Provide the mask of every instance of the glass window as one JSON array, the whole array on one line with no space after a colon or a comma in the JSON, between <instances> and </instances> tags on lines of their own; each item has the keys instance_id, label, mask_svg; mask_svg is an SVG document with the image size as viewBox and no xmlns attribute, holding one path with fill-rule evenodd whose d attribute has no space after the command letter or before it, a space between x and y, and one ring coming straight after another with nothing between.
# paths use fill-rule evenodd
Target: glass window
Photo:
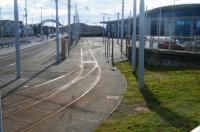
<instances>
[{"instance_id":1,"label":"glass window","mask_svg":"<svg viewBox=\"0 0 200 132\"><path fill-rule=\"evenodd\" d=\"M199 29L200 29L200 20L197 20L196 23L196 28Z\"/></svg>"}]
</instances>

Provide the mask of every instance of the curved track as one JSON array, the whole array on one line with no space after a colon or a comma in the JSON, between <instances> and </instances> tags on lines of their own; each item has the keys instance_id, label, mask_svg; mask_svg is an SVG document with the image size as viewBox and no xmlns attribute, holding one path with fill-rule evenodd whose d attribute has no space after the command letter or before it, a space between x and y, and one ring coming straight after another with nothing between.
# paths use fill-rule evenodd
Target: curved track
<instances>
[{"instance_id":1,"label":"curved track","mask_svg":"<svg viewBox=\"0 0 200 132\"><path fill-rule=\"evenodd\" d=\"M41 123L45 121L66 109L84 96L97 84L100 79L101 75L101 70L93 54L89 48L85 49L81 50L81 62L79 72L77 72L75 68L76 75L73 71L70 73L44 83L25 89L19 91L13 94L26 95L28 105L25 105L18 109L14 109L20 104L24 104L24 100L21 99L17 101L11 101L12 103L5 105L3 109L5 110L3 115L4 119L4 124L8 124L11 120L21 121L27 123L14 128L10 125L6 125L5 131L9 131L9 130L25 132L35 127ZM57 84L50 88L48 87L54 84ZM38 91L43 91L39 94ZM25 115L32 115L31 117ZM34 119L30 118L34 116ZM12 96L10 99L13 100ZM71 77L71 79L67 78ZM60 84L60 86L57 85ZM11 110L8 109L11 108Z\"/></svg>"},{"instance_id":2,"label":"curved track","mask_svg":"<svg viewBox=\"0 0 200 132\"><path fill-rule=\"evenodd\" d=\"M55 49L50 45L52 47L48 48L49 44L45 44L45 45L41 47L41 49L38 47L42 45L40 45L36 47L36 51L35 48L31 49L31 46L30 49L24 49L22 55L21 54L22 58L22 66L28 66L32 64L39 63L42 65L43 64L54 60L55 56ZM8 58L4 58L4 60L0 59L0 63L5 65L3 66L0 67L0 72L1 74L5 73L9 73L15 71L15 56L13 55L12 57L10 54ZM34 50L31 53L30 50ZM36 61L31 61L34 59ZM35 59L36 58L38 59Z\"/></svg>"}]
</instances>

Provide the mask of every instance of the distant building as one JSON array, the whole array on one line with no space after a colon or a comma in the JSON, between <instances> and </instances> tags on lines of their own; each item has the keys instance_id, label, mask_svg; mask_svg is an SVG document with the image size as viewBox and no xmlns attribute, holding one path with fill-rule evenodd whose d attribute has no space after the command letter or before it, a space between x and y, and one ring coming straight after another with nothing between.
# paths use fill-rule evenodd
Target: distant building
<instances>
[{"instance_id":1,"label":"distant building","mask_svg":"<svg viewBox=\"0 0 200 132\"><path fill-rule=\"evenodd\" d=\"M168 6L156 8L145 12L146 16L145 25L146 25L145 30L146 28L146 35L158 36L160 33L160 36L169 36L171 32L171 34L177 36L183 36L192 37L200 35L200 4L181 4L183 5ZM107 29L110 28L112 33L116 35L117 35L117 20L113 21L109 21L105 22L107 25ZM129 20L125 18L124 25L124 35L126 35L129 31L128 27ZM139 34L139 16L137 16L137 34ZM131 35L132 33L132 24L131 25ZM120 22L120 28L121 26L121 20ZM121 33L121 28L119 29ZM132 23L132 19L131 18L131 23Z\"/></svg>"},{"instance_id":2,"label":"distant building","mask_svg":"<svg viewBox=\"0 0 200 132\"><path fill-rule=\"evenodd\" d=\"M13 20L0 20L0 34L1 34L6 37L10 36L14 36L15 34L15 25ZM19 31L20 35L23 35L24 30L24 26L22 22L23 21L19 21ZM2 23L2 27L1 25Z\"/></svg>"},{"instance_id":3,"label":"distant building","mask_svg":"<svg viewBox=\"0 0 200 132\"><path fill-rule=\"evenodd\" d=\"M98 26L91 26L83 23L79 23L78 26L80 31L80 35L85 36L102 36L103 28L104 27ZM75 31L75 24L71 24L71 30L74 31ZM67 28L68 31L68 26L64 27ZM71 33L74 34L74 32Z\"/></svg>"}]
</instances>

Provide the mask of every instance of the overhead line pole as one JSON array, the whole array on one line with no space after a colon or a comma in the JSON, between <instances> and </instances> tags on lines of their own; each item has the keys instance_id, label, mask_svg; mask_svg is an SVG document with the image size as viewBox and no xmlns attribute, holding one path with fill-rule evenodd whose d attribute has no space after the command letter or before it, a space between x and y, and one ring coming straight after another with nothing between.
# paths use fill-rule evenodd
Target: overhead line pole
<instances>
[{"instance_id":1,"label":"overhead line pole","mask_svg":"<svg viewBox=\"0 0 200 132\"><path fill-rule=\"evenodd\" d=\"M140 0L140 9L139 24L139 28L140 40L139 55L139 83L140 89L143 89L144 87L144 52L145 36L145 28L144 30L145 24L145 19L144 4L144 0Z\"/></svg>"},{"instance_id":2,"label":"overhead line pole","mask_svg":"<svg viewBox=\"0 0 200 132\"><path fill-rule=\"evenodd\" d=\"M124 29L123 31L124 27L124 0L122 0L122 16L121 29L121 59L123 56L123 41L124 33L123 35Z\"/></svg>"},{"instance_id":3,"label":"overhead line pole","mask_svg":"<svg viewBox=\"0 0 200 132\"><path fill-rule=\"evenodd\" d=\"M76 19L74 14L73 19L73 34L75 43L76 45L76 28L75 19Z\"/></svg>"},{"instance_id":4,"label":"overhead line pole","mask_svg":"<svg viewBox=\"0 0 200 132\"><path fill-rule=\"evenodd\" d=\"M2 20L3 22L2 15L2 8L0 6L0 20L1 20L0 24L1 32L0 30L1 34L1 38L3 39L3 31L2 27L3 29Z\"/></svg>"},{"instance_id":5,"label":"overhead line pole","mask_svg":"<svg viewBox=\"0 0 200 132\"><path fill-rule=\"evenodd\" d=\"M19 23L18 8L18 0L14 0L14 13L15 27L15 41L16 55L16 78L19 79L21 78L21 71L20 56L20 49L19 34Z\"/></svg>"},{"instance_id":6,"label":"overhead line pole","mask_svg":"<svg viewBox=\"0 0 200 132\"><path fill-rule=\"evenodd\" d=\"M57 45L56 43L57 57L56 55L57 64L61 63L60 62L60 42L59 37L60 39L59 34L59 22L58 9L58 0L55 0L56 6L56 41Z\"/></svg>"},{"instance_id":7,"label":"overhead line pole","mask_svg":"<svg viewBox=\"0 0 200 132\"><path fill-rule=\"evenodd\" d=\"M68 56L69 56L71 45L71 0L68 0Z\"/></svg>"},{"instance_id":8,"label":"overhead line pole","mask_svg":"<svg viewBox=\"0 0 200 132\"><path fill-rule=\"evenodd\" d=\"M117 27L117 44L119 44L120 31L120 23L119 19L120 13L117 13L117 18L118 22Z\"/></svg>"},{"instance_id":9,"label":"overhead line pole","mask_svg":"<svg viewBox=\"0 0 200 132\"><path fill-rule=\"evenodd\" d=\"M104 37L105 33L104 26L105 17L103 15L103 43L104 45L105 38Z\"/></svg>"},{"instance_id":10,"label":"overhead line pole","mask_svg":"<svg viewBox=\"0 0 200 132\"><path fill-rule=\"evenodd\" d=\"M43 9L44 8L40 7L41 11L41 30L40 28L41 32L40 30L41 34L41 42L43 39L43 34L42 23L43 17L42 19L43 13Z\"/></svg>"},{"instance_id":11,"label":"overhead line pole","mask_svg":"<svg viewBox=\"0 0 200 132\"><path fill-rule=\"evenodd\" d=\"M28 44L28 35L27 22L27 0L25 0L25 15L26 25L25 29L26 37L26 44Z\"/></svg>"},{"instance_id":12,"label":"overhead line pole","mask_svg":"<svg viewBox=\"0 0 200 132\"><path fill-rule=\"evenodd\" d=\"M136 21L137 23L136 18L136 13L137 9L136 11L137 5L137 0L133 0L133 5L134 3L133 8L133 27L132 42L132 72L135 73L136 73Z\"/></svg>"},{"instance_id":13,"label":"overhead line pole","mask_svg":"<svg viewBox=\"0 0 200 132\"><path fill-rule=\"evenodd\" d=\"M1 89L0 91L0 132L3 132L3 123L2 116L3 118L2 114L2 110L1 101L2 103L1 96ZM0 24L1 28L1 37L3 40L3 35L2 24L2 20L1 9L2 9L0 6L0 14L1 24L0 22L1 26Z\"/></svg>"},{"instance_id":14,"label":"overhead line pole","mask_svg":"<svg viewBox=\"0 0 200 132\"><path fill-rule=\"evenodd\" d=\"M77 26L78 28L77 19L77 4L75 4L75 34L76 32L75 37L75 42L77 46L78 40L78 33Z\"/></svg>"}]
</instances>

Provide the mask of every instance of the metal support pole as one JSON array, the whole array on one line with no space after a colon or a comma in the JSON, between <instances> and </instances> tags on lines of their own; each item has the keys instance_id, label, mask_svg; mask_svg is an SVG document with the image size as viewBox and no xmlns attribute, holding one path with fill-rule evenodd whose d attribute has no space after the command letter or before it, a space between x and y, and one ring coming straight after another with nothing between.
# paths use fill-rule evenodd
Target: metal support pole
<instances>
[{"instance_id":1,"label":"metal support pole","mask_svg":"<svg viewBox=\"0 0 200 132\"><path fill-rule=\"evenodd\" d=\"M3 132L3 126L2 113L1 100L1 89L0 92L0 132ZM0 25L1 31L0 29L1 35L1 39L3 39L3 32L2 27L3 29L2 22L2 18L1 9L2 9L0 6L0 17L1 21Z\"/></svg>"},{"instance_id":2,"label":"metal support pole","mask_svg":"<svg viewBox=\"0 0 200 132\"><path fill-rule=\"evenodd\" d=\"M77 25L78 27L77 22L77 4L75 4L75 19L74 17L75 21L74 19L75 25L75 43L77 46L78 40L78 36Z\"/></svg>"},{"instance_id":3,"label":"metal support pole","mask_svg":"<svg viewBox=\"0 0 200 132\"><path fill-rule=\"evenodd\" d=\"M112 26L110 22L109 26L109 30L108 39L108 57L110 57L110 40L112 32L111 31ZM108 17L108 21L110 21L110 17Z\"/></svg>"},{"instance_id":4,"label":"metal support pole","mask_svg":"<svg viewBox=\"0 0 200 132\"><path fill-rule=\"evenodd\" d=\"M108 41L110 41L109 37L109 33L108 31L107 42L107 58L106 56L107 60L107 63L109 63L109 46L110 42Z\"/></svg>"},{"instance_id":5,"label":"metal support pole","mask_svg":"<svg viewBox=\"0 0 200 132\"><path fill-rule=\"evenodd\" d=\"M119 17L120 13L117 13L117 18L118 22L117 27L117 44L119 44L119 39L120 35L119 37L120 33L120 22Z\"/></svg>"},{"instance_id":6,"label":"metal support pole","mask_svg":"<svg viewBox=\"0 0 200 132\"><path fill-rule=\"evenodd\" d=\"M60 44L59 37L60 39L59 34L59 22L58 9L58 0L55 0L56 6L56 41L57 45L56 43L57 54L56 59L57 57L56 61L57 59L57 64L61 63L60 62Z\"/></svg>"},{"instance_id":7,"label":"metal support pole","mask_svg":"<svg viewBox=\"0 0 200 132\"><path fill-rule=\"evenodd\" d=\"M105 59L107 59L107 33L105 36Z\"/></svg>"},{"instance_id":8,"label":"metal support pole","mask_svg":"<svg viewBox=\"0 0 200 132\"><path fill-rule=\"evenodd\" d=\"M76 30L75 19L75 14L73 17L73 36L75 44L76 44L76 31L75 28Z\"/></svg>"},{"instance_id":9,"label":"metal support pole","mask_svg":"<svg viewBox=\"0 0 200 132\"><path fill-rule=\"evenodd\" d=\"M114 71L115 70L114 61L114 33L112 36L112 70Z\"/></svg>"},{"instance_id":10,"label":"metal support pole","mask_svg":"<svg viewBox=\"0 0 200 132\"><path fill-rule=\"evenodd\" d=\"M40 30L41 34L41 42L43 39L43 33L42 24L42 20L43 20L42 16L43 10L42 12L43 8L41 7L40 6L41 10L41 30L40 28L41 32Z\"/></svg>"},{"instance_id":11,"label":"metal support pole","mask_svg":"<svg viewBox=\"0 0 200 132\"><path fill-rule=\"evenodd\" d=\"M68 0L68 56L69 56L71 45L71 0Z\"/></svg>"},{"instance_id":12,"label":"metal support pole","mask_svg":"<svg viewBox=\"0 0 200 132\"><path fill-rule=\"evenodd\" d=\"M139 23L140 37L140 41L139 56L139 85L142 90L144 87L144 48L145 40L144 42L145 38L145 31L144 33L145 28L144 30L145 24L145 20L144 5L144 0L140 0L140 14L139 18L140 16L139 21L140 19Z\"/></svg>"},{"instance_id":13,"label":"metal support pole","mask_svg":"<svg viewBox=\"0 0 200 132\"><path fill-rule=\"evenodd\" d=\"M103 45L105 41L105 37L104 36L105 36L104 25L105 17L103 16Z\"/></svg>"},{"instance_id":14,"label":"metal support pole","mask_svg":"<svg viewBox=\"0 0 200 132\"><path fill-rule=\"evenodd\" d=\"M176 19L175 10L176 0L174 0L174 6L173 10L174 20L174 39L175 37L176 31L175 33L176 29Z\"/></svg>"},{"instance_id":15,"label":"metal support pole","mask_svg":"<svg viewBox=\"0 0 200 132\"><path fill-rule=\"evenodd\" d=\"M20 49L19 34L19 23L18 8L18 0L14 0L14 13L15 27L15 41L16 55L16 75L17 73L16 78L19 79L21 78L21 71L20 56Z\"/></svg>"},{"instance_id":16,"label":"metal support pole","mask_svg":"<svg viewBox=\"0 0 200 132\"><path fill-rule=\"evenodd\" d=\"M1 19L0 25L1 31L0 29L1 35L1 39L3 39L3 29L2 20L3 22L2 15L2 8L0 6L0 21Z\"/></svg>"},{"instance_id":17,"label":"metal support pole","mask_svg":"<svg viewBox=\"0 0 200 132\"><path fill-rule=\"evenodd\" d=\"M132 72L135 73L136 73L136 21L137 23L136 18L136 12L137 4L137 0L133 0L134 3L133 8L133 27L132 42Z\"/></svg>"},{"instance_id":18,"label":"metal support pole","mask_svg":"<svg viewBox=\"0 0 200 132\"><path fill-rule=\"evenodd\" d=\"M123 56L123 40L124 34L123 36L124 29L123 31L124 27L124 0L122 0L122 16L121 29L121 59Z\"/></svg>"},{"instance_id":19,"label":"metal support pole","mask_svg":"<svg viewBox=\"0 0 200 132\"><path fill-rule=\"evenodd\" d=\"M25 0L25 12L26 24L25 30L26 36L26 44L28 44L28 34L27 21L27 0Z\"/></svg>"},{"instance_id":20,"label":"metal support pole","mask_svg":"<svg viewBox=\"0 0 200 132\"><path fill-rule=\"evenodd\" d=\"M1 102L2 104L1 95L1 89L0 91L0 132L3 132L3 123L2 116L3 118L2 113L2 109Z\"/></svg>"},{"instance_id":21,"label":"metal support pole","mask_svg":"<svg viewBox=\"0 0 200 132\"><path fill-rule=\"evenodd\" d=\"M160 39L161 31L161 8L160 8L159 21L159 25L158 38L158 45L160 43Z\"/></svg>"}]
</instances>

